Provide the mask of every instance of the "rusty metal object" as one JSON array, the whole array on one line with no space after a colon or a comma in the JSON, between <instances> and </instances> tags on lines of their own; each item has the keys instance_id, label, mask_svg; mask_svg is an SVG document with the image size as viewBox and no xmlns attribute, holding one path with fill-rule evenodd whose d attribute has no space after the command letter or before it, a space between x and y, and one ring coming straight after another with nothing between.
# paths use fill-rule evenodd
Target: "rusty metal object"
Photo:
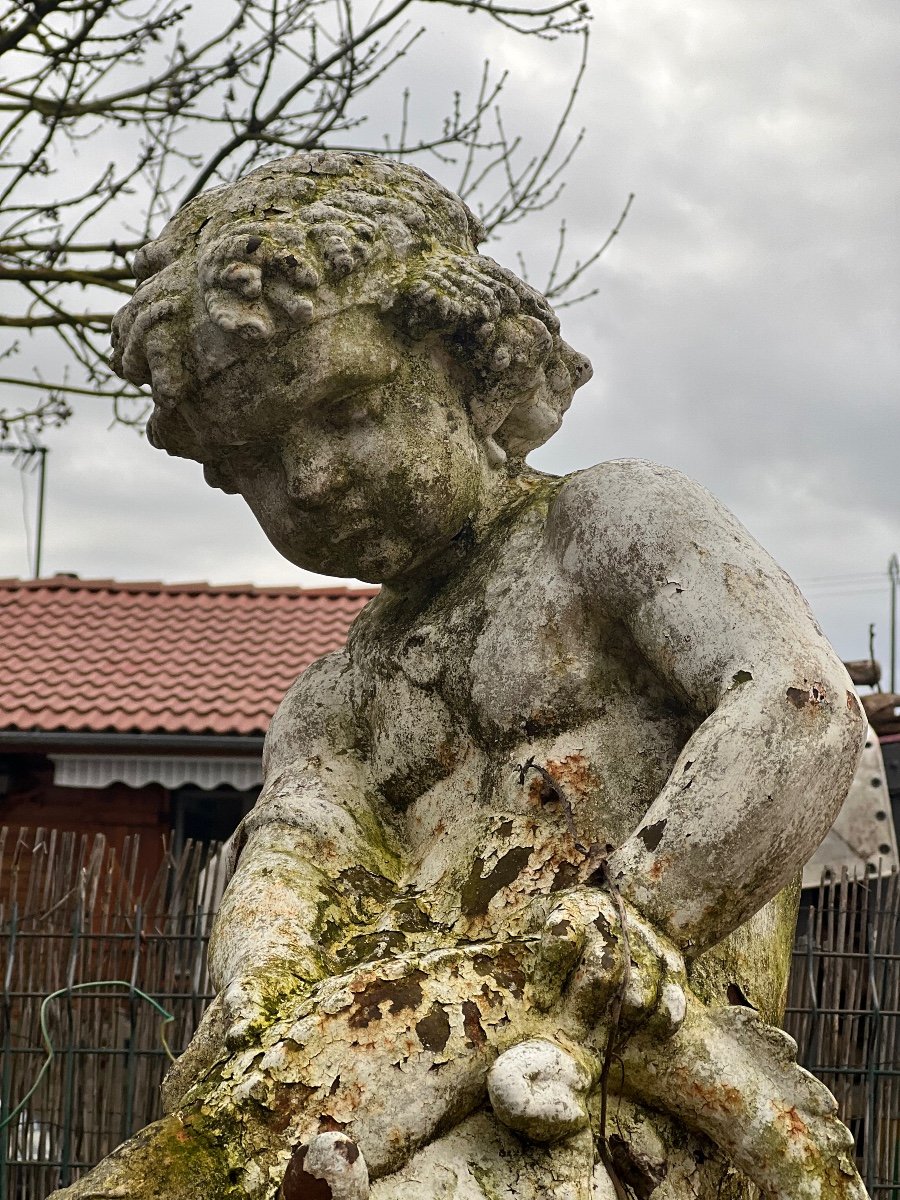
<instances>
[{"instance_id":1,"label":"rusty metal object","mask_svg":"<svg viewBox=\"0 0 900 1200\"><path fill-rule=\"evenodd\" d=\"M868 718L871 725L879 735L891 734L900 732L900 694L879 692L865 695L861 699Z\"/></svg>"},{"instance_id":2,"label":"rusty metal object","mask_svg":"<svg viewBox=\"0 0 900 1200\"><path fill-rule=\"evenodd\" d=\"M844 661L844 665L854 685L859 686L869 686L874 687L880 683L882 675L882 669L880 663L873 659Z\"/></svg>"},{"instance_id":3,"label":"rusty metal object","mask_svg":"<svg viewBox=\"0 0 900 1200\"><path fill-rule=\"evenodd\" d=\"M871 875L896 871L900 861L885 768L879 741L875 732L870 727L862 755L847 797L829 832L803 869L803 888L817 887L824 872L838 877L845 868L851 873L862 870Z\"/></svg>"}]
</instances>

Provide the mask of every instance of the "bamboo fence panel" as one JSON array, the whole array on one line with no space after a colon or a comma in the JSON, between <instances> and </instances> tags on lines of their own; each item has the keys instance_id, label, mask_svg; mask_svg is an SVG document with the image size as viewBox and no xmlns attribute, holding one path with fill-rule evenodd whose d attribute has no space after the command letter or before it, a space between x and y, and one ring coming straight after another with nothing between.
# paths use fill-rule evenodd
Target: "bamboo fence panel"
<instances>
[{"instance_id":1,"label":"bamboo fence panel","mask_svg":"<svg viewBox=\"0 0 900 1200\"><path fill-rule=\"evenodd\" d=\"M127 839L119 854L100 833L92 837L49 830L1 828L0 843L0 1119L9 1122L0 1133L0 1200L42 1200L53 1189L71 1182L136 1129L160 1116L159 1085L170 1060L166 1044L176 1056L187 1044L212 993L205 963L212 914L202 903L207 893L221 894L224 859L219 847L188 843L177 857L168 851L154 878L140 877L138 838ZM41 1006L54 1054L35 1092L16 1116L9 1117L34 1084L47 1057L41 1034ZM139 993L146 993L175 1018L163 1027L163 1016Z\"/></svg>"},{"instance_id":2,"label":"bamboo fence panel","mask_svg":"<svg viewBox=\"0 0 900 1200\"><path fill-rule=\"evenodd\" d=\"M845 869L840 875L824 875L815 899L801 916L790 983L785 1026L798 1042L800 1062L825 1082L839 1102L842 1117L855 1135L858 1165L873 1200L900 1200L900 877L896 874L850 876Z\"/></svg>"}]
</instances>

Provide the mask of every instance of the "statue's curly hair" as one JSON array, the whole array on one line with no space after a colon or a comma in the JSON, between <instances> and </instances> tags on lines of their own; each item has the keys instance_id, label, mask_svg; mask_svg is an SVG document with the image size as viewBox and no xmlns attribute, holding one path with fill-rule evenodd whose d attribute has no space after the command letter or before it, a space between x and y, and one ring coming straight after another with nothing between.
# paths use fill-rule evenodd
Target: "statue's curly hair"
<instances>
[{"instance_id":1,"label":"statue's curly hair","mask_svg":"<svg viewBox=\"0 0 900 1200\"><path fill-rule=\"evenodd\" d=\"M467 380L466 399L474 423L499 454L521 457L555 433L576 389L590 374L589 364L559 337L559 321L542 295L476 249L484 234L478 221L463 202L417 168L354 152L312 151L268 163L235 182L192 199L134 259L137 292L113 322L113 369L136 384L152 383L155 406L148 428L150 441L175 453L199 458L197 442L178 410L199 370L191 338L202 325L221 341L220 368L247 351L246 343L286 337L313 320L317 291L339 296L343 279L364 271L368 296L401 331L416 339L436 334ZM210 352L207 347L205 369L210 374Z\"/></svg>"}]
</instances>

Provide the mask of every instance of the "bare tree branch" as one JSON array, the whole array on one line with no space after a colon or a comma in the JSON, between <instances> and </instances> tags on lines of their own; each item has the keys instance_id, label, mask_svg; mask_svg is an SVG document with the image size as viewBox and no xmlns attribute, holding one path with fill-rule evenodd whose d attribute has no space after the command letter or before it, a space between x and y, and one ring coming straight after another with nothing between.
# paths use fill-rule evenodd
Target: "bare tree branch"
<instances>
[{"instance_id":1,"label":"bare tree branch","mask_svg":"<svg viewBox=\"0 0 900 1200\"><path fill-rule=\"evenodd\" d=\"M37 0L31 5L31 10L20 23L4 34L0 35L0 55L16 47L31 33L36 29L47 15L62 5L65 0Z\"/></svg>"},{"instance_id":2,"label":"bare tree branch","mask_svg":"<svg viewBox=\"0 0 900 1200\"><path fill-rule=\"evenodd\" d=\"M0 376L0 385L13 385L54 393L64 393L112 400L123 397L132 398L146 397L145 393L138 392L127 384L114 391L99 392L95 389L84 388L66 383L46 383L39 380L28 380L24 381L17 377L6 377Z\"/></svg>"},{"instance_id":3,"label":"bare tree branch","mask_svg":"<svg viewBox=\"0 0 900 1200\"><path fill-rule=\"evenodd\" d=\"M460 189L493 233L553 203L581 135L567 137L575 96L584 71L584 50L568 97L545 147L525 153L520 137L509 133L499 108L508 77L486 64L473 96L453 93L446 116L430 128L408 87L403 89L394 134L362 131L371 120L371 97L425 38L438 8L460 10L457 20L487 21L530 38L587 37L588 11L580 0L378 0L362 9L351 0L232 0L226 11L204 5L201 35L189 0L19 0L21 11L0 23L0 199L0 287L3 297L0 327L30 332L18 348L17 373L2 377L0 384L43 393L44 399L18 410L15 421L61 420L65 405L45 398L101 396L127 424L138 423L147 397L114 381L105 360L113 306L132 290L130 257L185 199L271 156L326 145L405 157L429 156L446 170L457 165ZM605 246L571 265L563 228L549 291L557 302L584 279ZM27 366L27 353L44 362L48 338L56 338L78 379L51 387ZM418 24L409 19L419 6L429 18Z\"/></svg>"},{"instance_id":4,"label":"bare tree branch","mask_svg":"<svg viewBox=\"0 0 900 1200\"><path fill-rule=\"evenodd\" d=\"M129 294L133 290L133 286L125 286L117 281L133 279L132 272L126 268L98 268L81 271L56 267L38 268L7 268L0 264L0 281L9 280L39 282L71 282L83 284L99 284Z\"/></svg>"},{"instance_id":5,"label":"bare tree branch","mask_svg":"<svg viewBox=\"0 0 900 1200\"><path fill-rule=\"evenodd\" d=\"M38 328L68 326L110 329L114 313L95 314L57 313L46 316L12 316L0 314L0 326L34 329Z\"/></svg>"},{"instance_id":6,"label":"bare tree branch","mask_svg":"<svg viewBox=\"0 0 900 1200\"><path fill-rule=\"evenodd\" d=\"M628 197L622 212L602 244L585 260L576 260L575 265L561 278L557 278L565 246L565 222L561 224L558 250L545 289L545 295L556 303L556 307L566 307L595 295L596 288L575 297L568 295L573 287L606 251L620 232L629 213L635 197L633 192Z\"/></svg>"}]
</instances>

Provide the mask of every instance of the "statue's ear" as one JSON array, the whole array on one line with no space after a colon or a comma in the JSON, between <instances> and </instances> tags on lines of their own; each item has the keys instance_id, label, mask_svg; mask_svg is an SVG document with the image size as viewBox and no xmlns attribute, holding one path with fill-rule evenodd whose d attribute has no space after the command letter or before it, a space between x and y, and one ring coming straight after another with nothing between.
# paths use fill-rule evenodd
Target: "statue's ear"
<instances>
[{"instance_id":1,"label":"statue's ear","mask_svg":"<svg viewBox=\"0 0 900 1200\"><path fill-rule=\"evenodd\" d=\"M481 396L474 392L469 395L468 406L469 414L479 439L484 449L489 467L497 469L507 462L507 451L500 445L495 435L507 414L507 408L497 404L496 397L492 394L487 397Z\"/></svg>"}]
</instances>

